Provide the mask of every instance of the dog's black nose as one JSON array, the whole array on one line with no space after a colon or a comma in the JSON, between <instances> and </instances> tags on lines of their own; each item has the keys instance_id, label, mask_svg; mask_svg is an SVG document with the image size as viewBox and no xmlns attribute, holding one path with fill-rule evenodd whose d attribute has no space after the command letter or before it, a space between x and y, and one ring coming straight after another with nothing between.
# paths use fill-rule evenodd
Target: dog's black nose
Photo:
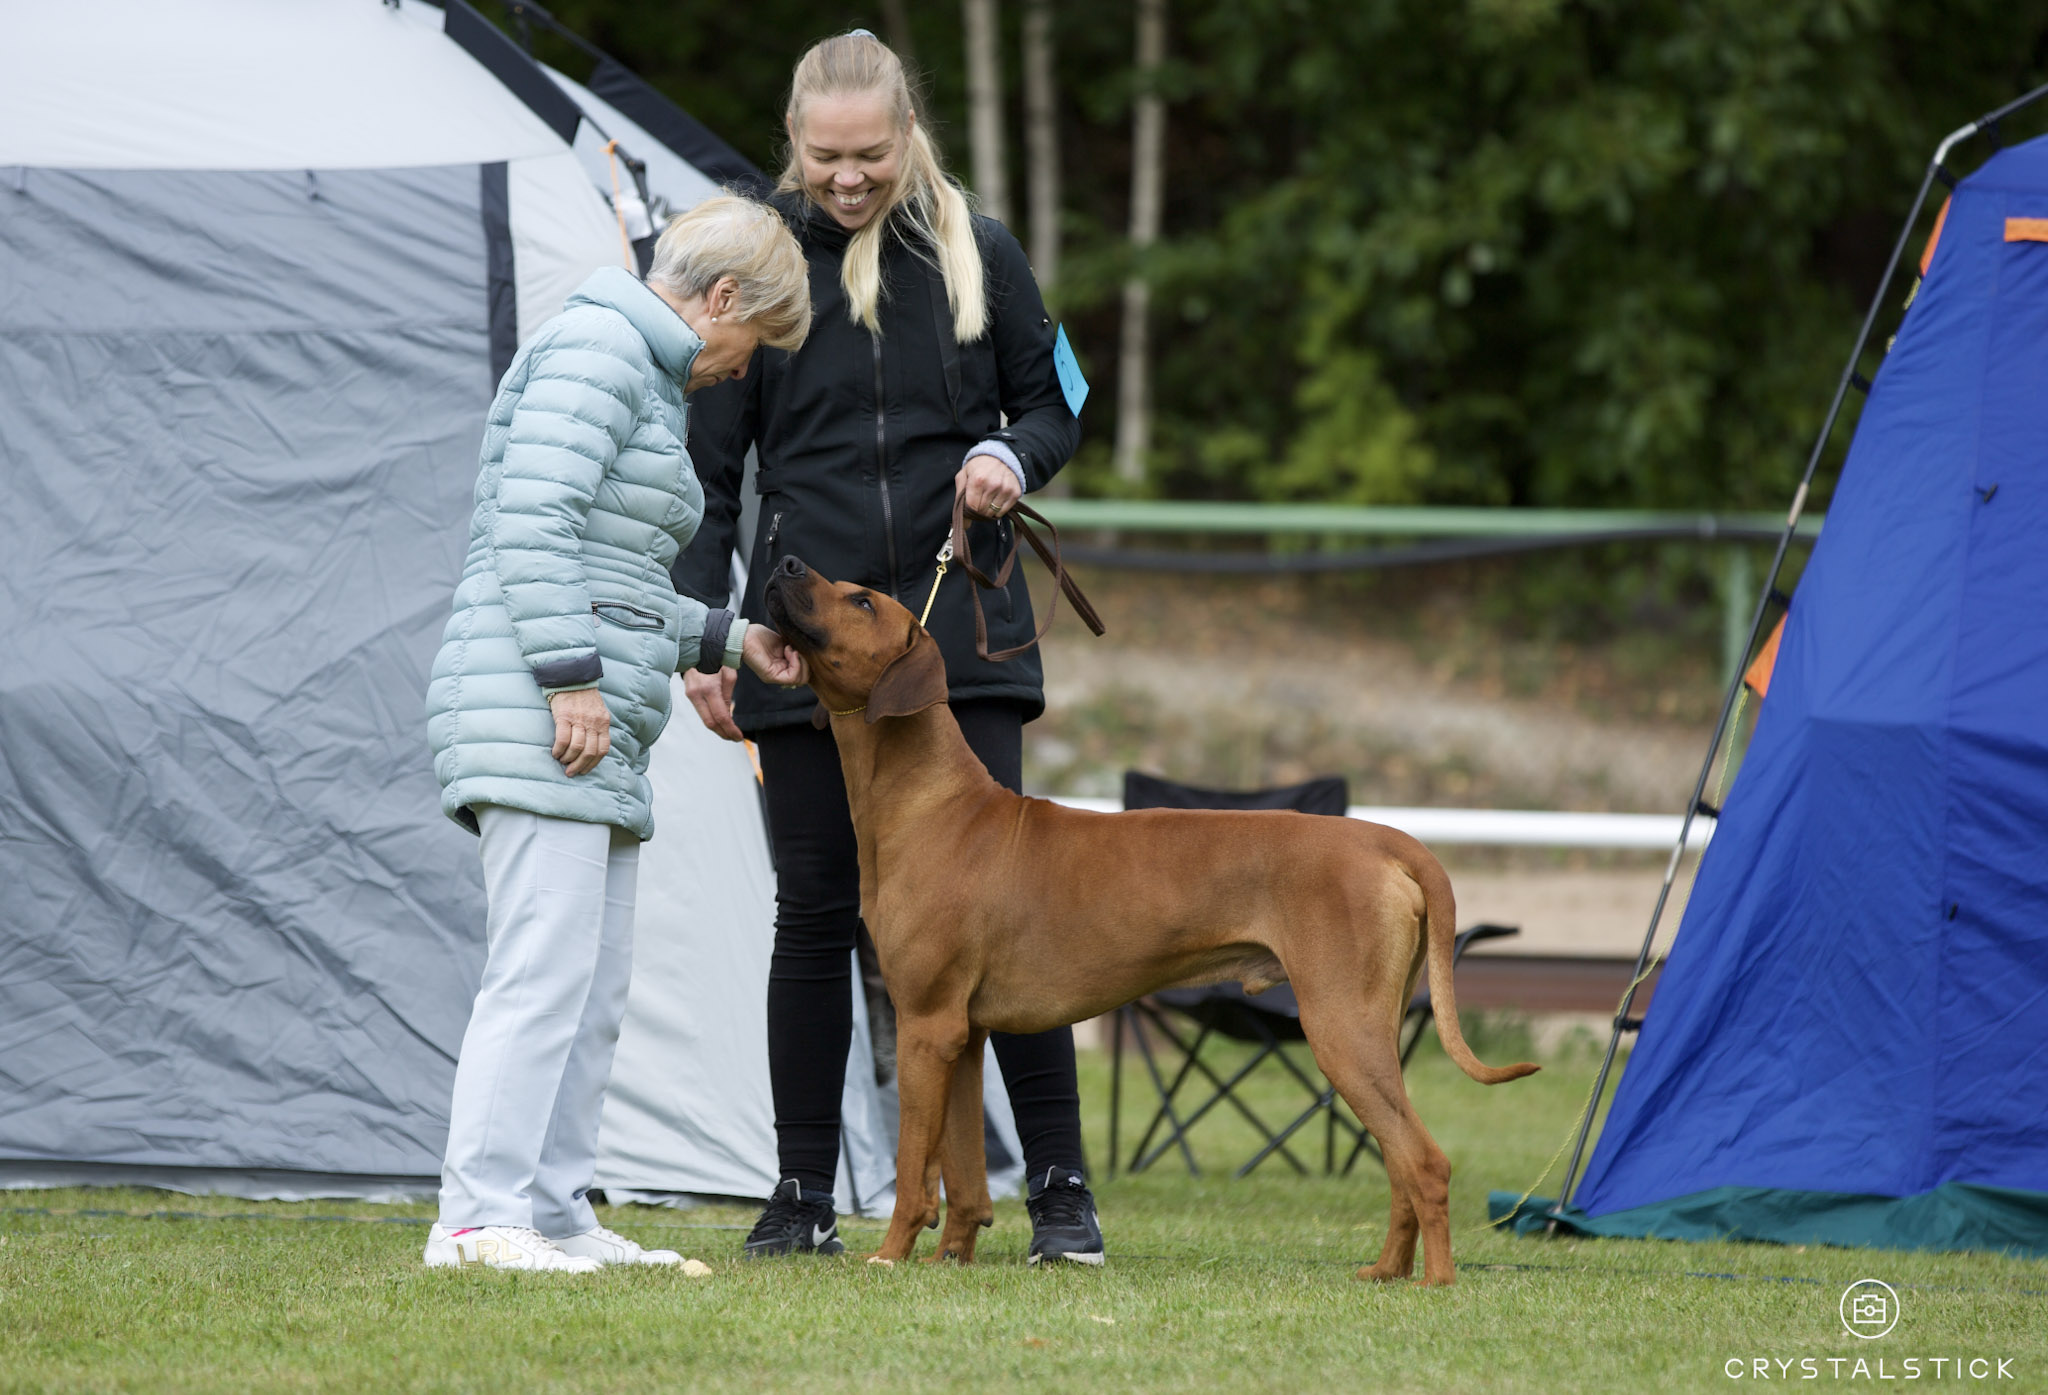
<instances>
[{"instance_id":1,"label":"dog's black nose","mask_svg":"<svg viewBox=\"0 0 2048 1395\"><path fill-rule=\"evenodd\" d=\"M793 580L799 580L807 576L807 569L800 559L793 556L787 556L775 567L775 574Z\"/></svg>"}]
</instances>

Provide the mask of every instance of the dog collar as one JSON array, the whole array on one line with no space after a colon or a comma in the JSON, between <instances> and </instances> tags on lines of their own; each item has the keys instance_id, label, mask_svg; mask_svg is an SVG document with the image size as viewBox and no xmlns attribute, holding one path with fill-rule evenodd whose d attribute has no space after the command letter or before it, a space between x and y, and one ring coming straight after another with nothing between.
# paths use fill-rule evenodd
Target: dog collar
<instances>
[{"instance_id":1,"label":"dog collar","mask_svg":"<svg viewBox=\"0 0 2048 1395\"><path fill-rule=\"evenodd\" d=\"M866 710L866 704L854 708L841 711L827 709L831 716L845 716L858 714Z\"/></svg>"}]
</instances>

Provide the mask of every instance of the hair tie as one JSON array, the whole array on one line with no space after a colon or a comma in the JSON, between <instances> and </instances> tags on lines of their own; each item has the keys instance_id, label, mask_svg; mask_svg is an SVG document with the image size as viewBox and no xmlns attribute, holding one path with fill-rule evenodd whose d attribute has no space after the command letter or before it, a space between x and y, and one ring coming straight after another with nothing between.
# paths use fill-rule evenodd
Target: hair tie
<instances>
[{"instance_id":1,"label":"hair tie","mask_svg":"<svg viewBox=\"0 0 2048 1395\"><path fill-rule=\"evenodd\" d=\"M856 28L849 31L845 37L862 37L879 41L877 37L873 32L863 28Z\"/></svg>"}]
</instances>

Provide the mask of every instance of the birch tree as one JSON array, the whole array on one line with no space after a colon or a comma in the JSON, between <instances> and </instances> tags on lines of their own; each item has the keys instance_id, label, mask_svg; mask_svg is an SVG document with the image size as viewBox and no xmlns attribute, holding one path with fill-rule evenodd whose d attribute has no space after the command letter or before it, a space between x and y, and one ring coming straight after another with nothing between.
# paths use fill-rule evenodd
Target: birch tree
<instances>
[{"instance_id":1,"label":"birch tree","mask_svg":"<svg viewBox=\"0 0 2048 1395\"><path fill-rule=\"evenodd\" d=\"M1061 178L1052 0L1025 0L1022 36L1030 258L1041 290L1049 293L1058 279L1060 252Z\"/></svg>"},{"instance_id":2,"label":"birch tree","mask_svg":"<svg viewBox=\"0 0 2048 1395\"><path fill-rule=\"evenodd\" d=\"M975 187L983 213L1007 224L1010 216L1003 133L998 0L962 0L968 86L969 130Z\"/></svg>"},{"instance_id":3,"label":"birch tree","mask_svg":"<svg viewBox=\"0 0 2048 1395\"><path fill-rule=\"evenodd\" d=\"M1164 170L1165 103L1158 83L1165 53L1166 0L1136 0L1136 64L1132 146L1129 239L1134 258L1140 263L1159 237ZM1149 331L1149 285L1141 269L1135 269L1123 286L1123 318L1119 362L1118 419L1113 468L1120 481L1142 481L1151 444L1152 416Z\"/></svg>"},{"instance_id":4,"label":"birch tree","mask_svg":"<svg viewBox=\"0 0 2048 1395\"><path fill-rule=\"evenodd\" d=\"M906 0L880 0L883 25L888 45L906 65L914 64L914 53Z\"/></svg>"}]
</instances>

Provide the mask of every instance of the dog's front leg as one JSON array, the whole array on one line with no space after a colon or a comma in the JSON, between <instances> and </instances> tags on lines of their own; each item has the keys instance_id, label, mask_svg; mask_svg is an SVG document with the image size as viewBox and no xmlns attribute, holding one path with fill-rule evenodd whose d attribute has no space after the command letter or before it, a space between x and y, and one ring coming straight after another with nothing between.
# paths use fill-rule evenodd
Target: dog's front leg
<instances>
[{"instance_id":1,"label":"dog's front leg","mask_svg":"<svg viewBox=\"0 0 2048 1395\"><path fill-rule=\"evenodd\" d=\"M993 1212L988 1190L983 1125L983 1067L986 1030L971 1030L961 1058L953 1070L940 1153L945 1199L945 1224L934 1260L950 1258L964 1264L972 1262L980 1230L992 1222Z\"/></svg>"},{"instance_id":2,"label":"dog's front leg","mask_svg":"<svg viewBox=\"0 0 2048 1395\"><path fill-rule=\"evenodd\" d=\"M891 1223L875 1259L890 1262L907 1258L913 1252L920 1231L938 1223L939 1199L935 1173L953 1075L967 1043L968 1029L964 1017L953 1021L898 1017L899 1144L897 1157L896 1198Z\"/></svg>"}]
</instances>

